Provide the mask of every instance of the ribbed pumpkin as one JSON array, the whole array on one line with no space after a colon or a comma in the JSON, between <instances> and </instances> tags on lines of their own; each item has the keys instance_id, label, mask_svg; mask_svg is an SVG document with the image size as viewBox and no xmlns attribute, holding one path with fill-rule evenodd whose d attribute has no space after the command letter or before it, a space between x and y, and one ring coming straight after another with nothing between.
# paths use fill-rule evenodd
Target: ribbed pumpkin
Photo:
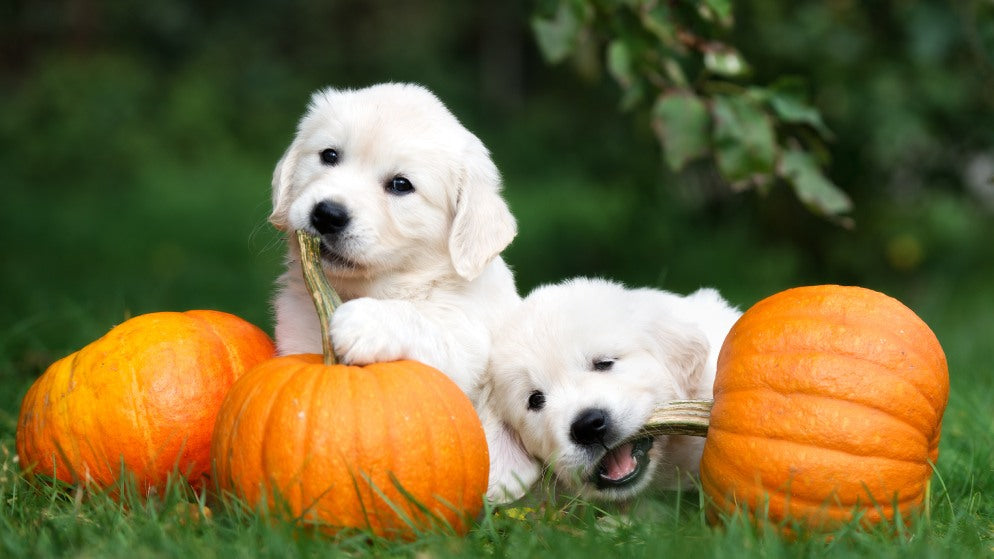
<instances>
[{"instance_id":1,"label":"ribbed pumpkin","mask_svg":"<svg viewBox=\"0 0 994 559\"><path fill-rule=\"evenodd\" d=\"M288 510L292 517L332 533L343 528L368 529L381 536L410 538L441 523L451 526L458 534L467 532L471 520L481 511L489 473L489 459L483 428L468 397L445 374L416 361L400 361L359 367L336 364L329 342L325 344L325 355L287 355L263 363L239 380L224 401L216 426L212 452L218 488L245 500L249 506ZM302 234L303 267L311 289L320 294L316 297L324 329L334 304L329 303L330 291L321 271L316 240Z\"/></svg>"},{"instance_id":2,"label":"ribbed pumpkin","mask_svg":"<svg viewBox=\"0 0 994 559\"><path fill-rule=\"evenodd\" d=\"M946 358L934 334L914 312L890 296L864 288L824 285L791 289L762 300L746 312L729 332L719 356L710 424L701 464L701 485L715 507L710 514L743 508L790 530L789 523L798 521L808 529L830 529L851 520L855 511L866 525L899 516L905 519L922 507L938 452L942 417L948 396L949 384Z\"/></svg>"},{"instance_id":3,"label":"ribbed pumpkin","mask_svg":"<svg viewBox=\"0 0 994 559\"><path fill-rule=\"evenodd\" d=\"M183 312L157 312L131 318L80 350L52 364L29 389L22 402L15 441L21 465L28 473L50 475L68 483L91 482L106 488L118 481L122 466L133 475L140 491L163 487L170 472L178 470L197 488L210 468L209 450L215 419L222 400L236 378L256 364L272 357L275 351L271 340L262 330L236 316L208 309Z\"/></svg>"}]
</instances>

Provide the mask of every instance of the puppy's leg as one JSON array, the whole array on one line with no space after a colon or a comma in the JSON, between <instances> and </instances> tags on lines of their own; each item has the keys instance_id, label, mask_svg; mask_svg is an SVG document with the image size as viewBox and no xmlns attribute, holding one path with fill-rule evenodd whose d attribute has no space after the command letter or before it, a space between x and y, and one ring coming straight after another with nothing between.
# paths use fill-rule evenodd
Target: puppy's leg
<instances>
[{"instance_id":1,"label":"puppy's leg","mask_svg":"<svg viewBox=\"0 0 994 559\"><path fill-rule=\"evenodd\" d=\"M320 353L322 349L320 325L315 311L314 304L299 273L285 272L279 281L280 288L273 305L275 313L275 338L278 355L285 355L307 353Z\"/></svg>"},{"instance_id":2,"label":"puppy's leg","mask_svg":"<svg viewBox=\"0 0 994 559\"><path fill-rule=\"evenodd\" d=\"M346 302L334 312L331 324L331 335L337 354L345 363L359 365L405 359L416 360L439 369L453 379L460 388L472 398L485 365L489 349L489 336L484 326L471 320L455 309L438 315L430 315L414 302L390 299L376 299L365 297Z\"/></svg>"}]
</instances>

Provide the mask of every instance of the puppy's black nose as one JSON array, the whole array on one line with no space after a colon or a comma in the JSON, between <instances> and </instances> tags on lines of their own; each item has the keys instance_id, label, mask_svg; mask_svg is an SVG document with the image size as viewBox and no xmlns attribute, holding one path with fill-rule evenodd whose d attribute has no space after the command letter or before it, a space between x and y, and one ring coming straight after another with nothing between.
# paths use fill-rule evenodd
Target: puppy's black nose
<instances>
[{"instance_id":1,"label":"puppy's black nose","mask_svg":"<svg viewBox=\"0 0 994 559\"><path fill-rule=\"evenodd\" d=\"M571 425L570 434L571 439L577 444L584 445L602 444L609 427L610 420L608 414L605 410L596 408L591 408L582 411L577 415Z\"/></svg>"},{"instance_id":2,"label":"puppy's black nose","mask_svg":"<svg viewBox=\"0 0 994 559\"><path fill-rule=\"evenodd\" d=\"M350 221L350 216L348 210L341 204L325 200L314 206L310 216L310 223L321 235L334 235L339 233L347 227Z\"/></svg>"}]
</instances>

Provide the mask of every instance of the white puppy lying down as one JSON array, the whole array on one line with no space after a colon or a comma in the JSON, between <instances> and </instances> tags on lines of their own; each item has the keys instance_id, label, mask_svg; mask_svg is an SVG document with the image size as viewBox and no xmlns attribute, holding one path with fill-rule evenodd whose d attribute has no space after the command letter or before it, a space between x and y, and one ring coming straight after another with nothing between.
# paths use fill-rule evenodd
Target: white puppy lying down
<instances>
[{"instance_id":1,"label":"white puppy lying down","mask_svg":"<svg viewBox=\"0 0 994 559\"><path fill-rule=\"evenodd\" d=\"M629 289L605 280L579 279L535 289L510 316L495 338L480 408L490 447L491 468L488 498L497 504L520 498L548 466L558 484L571 494L601 500L625 500L649 488L662 489L693 486L704 441L697 437L663 436L621 444L641 428L655 406L674 399L711 398L718 351L729 329L740 315L713 289L701 289L685 297L654 289Z\"/></svg>"},{"instance_id":2,"label":"white puppy lying down","mask_svg":"<svg viewBox=\"0 0 994 559\"><path fill-rule=\"evenodd\" d=\"M332 317L331 331L335 349L347 364L363 364L407 358L421 361L442 370L473 398L488 358L492 332L505 313L519 302L511 272L498 255L516 235L516 223L500 194L501 178L484 145L428 90L411 84L383 84L356 90L325 89L314 94L293 141L277 165L273 177L273 210L269 221L289 234L288 262L274 304L276 321L275 334L279 354L320 352L322 348L316 311L303 283L294 231L303 229L321 236L325 273L345 302Z\"/></svg>"}]
</instances>

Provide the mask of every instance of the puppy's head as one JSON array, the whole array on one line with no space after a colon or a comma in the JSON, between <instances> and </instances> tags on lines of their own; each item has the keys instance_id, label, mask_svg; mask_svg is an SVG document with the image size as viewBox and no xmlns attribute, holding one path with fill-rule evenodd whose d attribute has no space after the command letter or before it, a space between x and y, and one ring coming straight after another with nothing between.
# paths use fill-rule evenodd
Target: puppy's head
<instances>
[{"instance_id":1,"label":"puppy's head","mask_svg":"<svg viewBox=\"0 0 994 559\"><path fill-rule=\"evenodd\" d=\"M491 486L488 497L499 502L517 498L538 476L542 467L550 467L556 479L570 491L593 499L614 500L627 499L646 487L655 474L672 477L681 461L670 455L670 437L632 439L656 405L669 400L709 396L713 370L708 372L709 342L703 331L674 312L682 297L650 289L630 290L608 281L583 279L540 288L531 293L508 319L505 327L495 338L482 413L491 448Z\"/></svg>"},{"instance_id":2,"label":"puppy's head","mask_svg":"<svg viewBox=\"0 0 994 559\"><path fill-rule=\"evenodd\" d=\"M516 232L515 222L500 194L500 176L484 145L455 118L434 95L422 87L408 84L382 84L359 90L325 89L314 94L293 141L274 170L272 223L282 230L308 230L321 236L327 269L334 276L368 278L412 270L425 271L444 266L466 279L474 279L493 258L510 243Z\"/></svg>"}]
</instances>

